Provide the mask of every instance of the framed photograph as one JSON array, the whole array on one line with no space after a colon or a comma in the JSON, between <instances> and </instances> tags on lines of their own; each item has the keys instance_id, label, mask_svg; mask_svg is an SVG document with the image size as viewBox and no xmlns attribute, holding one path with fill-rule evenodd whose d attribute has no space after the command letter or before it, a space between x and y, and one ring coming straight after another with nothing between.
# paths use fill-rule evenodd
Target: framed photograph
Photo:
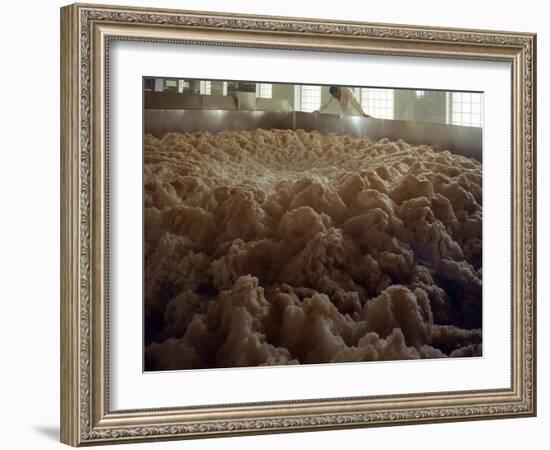
<instances>
[{"instance_id":1,"label":"framed photograph","mask_svg":"<svg viewBox=\"0 0 550 450\"><path fill-rule=\"evenodd\" d=\"M536 415L535 258L536 35L529 33L458 29L76 4L61 8L61 236L61 441L69 445L83 445L530 416Z\"/></svg>"}]
</instances>

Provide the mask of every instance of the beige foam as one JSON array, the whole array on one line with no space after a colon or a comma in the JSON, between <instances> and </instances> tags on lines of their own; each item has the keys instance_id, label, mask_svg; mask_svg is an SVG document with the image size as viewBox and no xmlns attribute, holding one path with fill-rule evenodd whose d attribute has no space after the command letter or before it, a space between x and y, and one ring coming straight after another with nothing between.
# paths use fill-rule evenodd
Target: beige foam
<instances>
[{"instance_id":1,"label":"beige foam","mask_svg":"<svg viewBox=\"0 0 550 450\"><path fill-rule=\"evenodd\" d=\"M466 356L481 355L481 287L482 175L480 162L427 146L411 146L404 142L378 141L292 130L258 130L250 132L234 132L183 134L169 133L160 140L145 135L145 299L146 369L151 370Z\"/></svg>"}]
</instances>

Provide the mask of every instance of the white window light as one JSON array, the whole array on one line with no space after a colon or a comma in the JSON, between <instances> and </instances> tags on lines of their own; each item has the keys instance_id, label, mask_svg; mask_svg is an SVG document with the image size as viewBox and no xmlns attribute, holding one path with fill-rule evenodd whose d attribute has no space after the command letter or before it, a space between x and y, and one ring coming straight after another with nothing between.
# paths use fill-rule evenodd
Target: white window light
<instances>
[{"instance_id":1,"label":"white window light","mask_svg":"<svg viewBox=\"0 0 550 450\"><path fill-rule=\"evenodd\" d=\"M167 90L177 90L178 88L178 82L177 80L169 79L165 79L164 82L164 89Z\"/></svg>"},{"instance_id":2,"label":"white window light","mask_svg":"<svg viewBox=\"0 0 550 450\"><path fill-rule=\"evenodd\" d=\"M256 97L261 98L272 98L272 84L264 83L256 83Z\"/></svg>"},{"instance_id":3,"label":"white window light","mask_svg":"<svg viewBox=\"0 0 550 450\"><path fill-rule=\"evenodd\" d=\"M203 95L211 95L211 81L200 81L200 94Z\"/></svg>"},{"instance_id":4,"label":"white window light","mask_svg":"<svg viewBox=\"0 0 550 450\"><path fill-rule=\"evenodd\" d=\"M453 92L450 96L450 123L454 125L482 127L483 111L483 98L481 93L471 93Z\"/></svg>"},{"instance_id":5,"label":"white window light","mask_svg":"<svg viewBox=\"0 0 550 450\"><path fill-rule=\"evenodd\" d=\"M300 101L299 99L300 110L306 112L312 112L319 109L321 105L321 86L302 85L300 88Z\"/></svg>"},{"instance_id":6,"label":"white window light","mask_svg":"<svg viewBox=\"0 0 550 450\"><path fill-rule=\"evenodd\" d=\"M361 88L361 104L366 114L370 115L377 118L390 119L394 119L394 89Z\"/></svg>"}]
</instances>

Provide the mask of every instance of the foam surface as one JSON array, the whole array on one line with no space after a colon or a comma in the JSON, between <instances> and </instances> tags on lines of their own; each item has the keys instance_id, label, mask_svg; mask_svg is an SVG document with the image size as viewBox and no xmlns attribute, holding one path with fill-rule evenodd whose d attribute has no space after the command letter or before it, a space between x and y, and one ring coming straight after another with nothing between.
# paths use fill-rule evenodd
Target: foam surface
<instances>
[{"instance_id":1,"label":"foam surface","mask_svg":"<svg viewBox=\"0 0 550 450\"><path fill-rule=\"evenodd\" d=\"M251 132L168 134L160 140L145 135L144 191L145 249L145 370L154 370L468 356L481 355L481 203L481 163L428 146L411 146L402 141L389 142L287 130L258 130Z\"/></svg>"}]
</instances>

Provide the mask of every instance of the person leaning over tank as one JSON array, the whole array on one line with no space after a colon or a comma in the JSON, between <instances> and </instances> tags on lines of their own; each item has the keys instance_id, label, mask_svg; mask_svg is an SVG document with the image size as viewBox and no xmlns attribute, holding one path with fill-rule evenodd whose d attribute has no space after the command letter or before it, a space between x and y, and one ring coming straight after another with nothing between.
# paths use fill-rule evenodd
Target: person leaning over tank
<instances>
[{"instance_id":1,"label":"person leaning over tank","mask_svg":"<svg viewBox=\"0 0 550 450\"><path fill-rule=\"evenodd\" d=\"M331 95L329 99L315 112L318 113L322 113L331 103L335 99L337 100L343 115L348 116L356 115L355 112L364 117L372 117L365 113L361 105L350 88L337 86L330 86L329 91Z\"/></svg>"}]
</instances>

